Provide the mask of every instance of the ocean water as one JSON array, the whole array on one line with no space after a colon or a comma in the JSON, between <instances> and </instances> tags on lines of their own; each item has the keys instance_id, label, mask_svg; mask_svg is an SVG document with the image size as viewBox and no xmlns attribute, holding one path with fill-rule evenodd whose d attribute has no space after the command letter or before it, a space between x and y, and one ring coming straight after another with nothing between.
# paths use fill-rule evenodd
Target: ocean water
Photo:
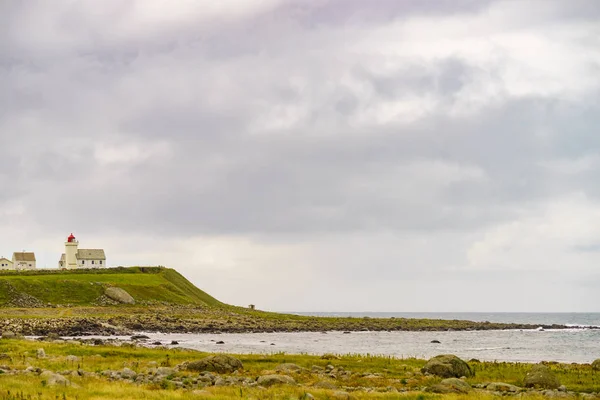
<instances>
[{"instance_id":1,"label":"ocean water","mask_svg":"<svg viewBox=\"0 0 600 400\"><path fill-rule=\"evenodd\" d=\"M386 355L402 358L429 358L436 355L448 353L455 354L466 360L474 358L484 361L532 362L549 361L588 363L600 357L600 329L590 328L600 326L600 313L587 314L570 313L552 314L518 313L314 313L309 315L389 317L457 319L497 322L514 322L534 324L557 324L583 326L575 329L541 330L469 331L431 332L353 332L347 335L342 332L260 333L232 334L180 334L146 333L150 338L149 342L159 341L167 346L174 340L180 343L172 347L183 347L208 352L245 353L266 354L280 352L295 354L301 353L319 355L326 353ZM216 341L226 342L217 346ZM434 339L441 343L431 343Z\"/></svg>"},{"instance_id":2,"label":"ocean water","mask_svg":"<svg viewBox=\"0 0 600 400\"><path fill-rule=\"evenodd\" d=\"M293 314L315 316L358 317L385 318L423 318L430 319L459 320L467 320L481 322L485 321L503 323L546 324L558 324L572 326L600 327L600 313L499 313L465 312L456 313L448 312L429 313L409 312L304 312L290 312Z\"/></svg>"}]
</instances>

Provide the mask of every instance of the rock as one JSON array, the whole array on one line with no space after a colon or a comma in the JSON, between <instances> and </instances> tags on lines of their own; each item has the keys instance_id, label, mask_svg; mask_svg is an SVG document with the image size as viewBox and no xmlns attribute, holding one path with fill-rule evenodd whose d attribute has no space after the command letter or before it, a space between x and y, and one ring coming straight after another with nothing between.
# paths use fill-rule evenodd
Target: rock
<instances>
[{"instance_id":1,"label":"rock","mask_svg":"<svg viewBox=\"0 0 600 400\"><path fill-rule=\"evenodd\" d=\"M432 340L430 343L440 344L441 342L438 340Z\"/></svg>"},{"instance_id":2,"label":"rock","mask_svg":"<svg viewBox=\"0 0 600 400\"><path fill-rule=\"evenodd\" d=\"M421 372L436 375L445 378L451 378L453 377L458 378L463 376L470 377L473 375L471 370L468 364L456 356L454 355L438 355L438 356L431 358L421 370Z\"/></svg>"},{"instance_id":3,"label":"rock","mask_svg":"<svg viewBox=\"0 0 600 400\"><path fill-rule=\"evenodd\" d=\"M563 392L555 390L545 390L540 393L546 398L557 398L568 399L572 399L576 398L576 395L571 393Z\"/></svg>"},{"instance_id":4,"label":"rock","mask_svg":"<svg viewBox=\"0 0 600 400\"><path fill-rule=\"evenodd\" d=\"M12 339L17 338L17 336L14 332L10 331L3 331L2 334L2 338L5 339Z\"/></svg>"},{"instance_id":5,"label":"rock","mask_svg":"<svg viewBox=\"0 0 600 400\"><path fill-rule=\"evenodd\" d=\"M105 289L105 295L109 298L120 303L125 304L135 304L135 299L128 293L124 290L120 288L116 287L109 287Z\"/></svg>"},{"instance_id":6,"label":"rock","mask_svg":"<svg viewBox=\"0 0 600 400\"><path fill-rule=\"evenodd\" d=\"M46 356L45 350L43 348L39 348L37 351L37 358L45 358Z\"/></svg>"},{"instance_id":7,"label":"rock","mask_svg":"<svg viewBox=\"0 0 600 400\"><path fill-rule=\"evenodd\" d=\"M0 353L0 360L4 360L11 361L12 359L9 354L4 353Z\"/></svg>"},{"instance_id":8,"label":"rock","mask_svg":"<svg viewBox=\"0 0 600 400\"><path fill-rule=\"evenodd\" d=\"M143 335L139 334L141 335L135 335L131 336L130 340L141 340L150 339L147 335Z\"/></svg>"},{"instance_id":9,"label":"rock","mask_svg":"<svg viewBox=\"0 0 600 400\"><path fill-rule=\"evenodd\" d=\"M186 369L190 371L198 371L196 372L208 371L220 373L230 373L243 368L242 362L237 358L227 355L215 355L213 356L209 356L199 360L188 363Z\"/></svg>"},{"instance_id":10,"label":"rock","mask_svg":"<svg viewBox=\"0 0 600 400\"><path fill-rule=\"evenodd\" d=\"M550 368L542 364L538 364L533 366L531 370L526 374L524 381L524 386L527 388L556 389L558 389L561 384L557 377L555 375L550 369Z\"/></svg>"},{"instance_id":11,"label":"rock","mask_svg":"<svg viewBox=\"0 0 600 400\"><path fill-rule=\"evenodd\" d=\"M66 361L71 362L78 362L80 361L79 357L78 357L74 355L69 355L67 356L66 357Z\"/></svg>"},{"instance_id":12,"label":"rock","mask_svg":"<svg viewBox=\"0 0 600 400\"><path fill-rule=\"evenodd\" d=\"M293 378L286 375L272 374L274 375L267 375L259 377L257 381L258 385L262 386L267 387L280 384L285 384L292 385L296 383Z\"/></svg>"},{"instance_id":13,"label":"rock","mask_svg":"<svg viewBox=\"0 0 600 400\"><path fill-rule=\"evenodd\" d=\"M172 340L171 343L171 345L177 345L180 343L178 341Z\"/></svg>"},{"instance_id":14,"label":"rock","mask_svg":"<svg viewBox=\"0 0 600 400\"><path fill-rule=\"evenodd\" d=\"M160 367L156 369L156 375L161 376L168 376L173 375L176 373L175 369L167 367Z\"/></svg>"},{"instance_id":15,"label":"rock","mask_svg":"<svg viewBox=\"0 0 600 400\"><path fill-rule=\"evenodd\" d=\"M216 379L214 383L214 386L226 386L228 385L228 381L225 379L221 377L220 377Z\"/></svg>"},{"instance_id":16,"label":"rock","mask_svg":"<svg viewBox=\"0 0 600 400\"><path fill-rule=\"evenodd\" d=\"M275 370L278 372L289 373L297 373L302 371L302 368L295 364L291 363L285 363L277 366Z\"/></svg>"},{"instance_id":17,"label":"rock","mask_svg":"<svg viewBox=\"0 0 600 400\"><path fill-rule=\"evenodd\" d=\"M225 342L223 341L217 341L216 344L218 345L225 344Z\"/></svg>"},{"instance_id":18,"label":"rock","mask_svg":"<svg viewBox=\"0 0 600 400\"><path fill-rule=\"evenodd\" d=\"M137 373L132 370L128 368L123 368L119 373L120 377L126 379L135 379L137 375Z\"/></svg>"},{"instance_id":19,"label":"rock","mask_svg":"<svg viewBox=\"0 0 600 400\"><path fill-rule=\"evenodd\" d=\"M159 341L156 341L151 344L154 345L159 346L163 344Z\"/></svg>"},{"instance_id":20,"label":"rock","mask_svg":"<svg viewBox=\"0 0 600 400\"><path fill-rule=\"evenodd\" d=\"M40 377L45 381L47 386L67 386L71 384L70 381L63 376L59 374L55 373L51 371L45 371L40 374Z\"/></svg>"},{"instance_id":21,"label":"rock","mask_svg":"<svg viewBox=\"0 0 600 400\"><path fill-rule=\"evenodd\" d=\"M333 390L338 389L338 387L334 382L330 381L317 381L313 386L313 387L321 389L326 389Z\"/></svg>"},{"instance_id":22,"label":"rock","mask_svg":"<svg viewBox=\"0 0 600 400\"><path fill-rule=\"evenodd\" d=\"M438 384L434 385L427 390L434 393L459 393L463 394L467 393L471 390L471 386L466 382L460 379L456 378L446 378Z\"/></svg>"},{"instance_id":23,"label":"rock","mask_svg":"<svg viewBox=\"0 0 600 400\"><path fill-rule=\"evenodd\" d=\"M600 370L600 359L597 359L593 361L591 365L592 365L592 369L595 370Z\"/></svg>"},{"instance_id":24,"label":"rock","mask_svg":"<svg viewBox=\"0 0 600 400\"><path fill-rule=\"evenodd\" d=\"M493 382L485 386L486 389L490 391L500 392L507 393L507 392L514 393L520 392L522 390L520 387L513 385L501 382Z\"/></svg>"}]
</instances>

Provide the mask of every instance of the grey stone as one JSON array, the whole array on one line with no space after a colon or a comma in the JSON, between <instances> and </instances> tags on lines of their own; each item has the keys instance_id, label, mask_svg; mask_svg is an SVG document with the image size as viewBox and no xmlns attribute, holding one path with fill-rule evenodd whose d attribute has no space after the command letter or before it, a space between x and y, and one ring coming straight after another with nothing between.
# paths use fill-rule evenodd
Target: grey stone
<instances>
[{"instance_id":1,"label":"grey stone","mask_svg":"<svg viewBox=\"0 0 600 400\"><path fill-rule=\"evenodd\" d=\"M453 377L457 378L465 376L470 378L473 374L468 364L456 356L454 355L438 355L438 356L431 358L421 370L424 373L428 373L445 378L449 378Z\"/></svg>"},{"instance_id":2,"label":"grey stone","mask_svg":"<svg viewBox=\"0 0 600 400\"><path fill-rule=\"evenodd\" d=\"M531 370L527 374L524 380L524 386L528 388L555 389L558 389L561 384L557 377L550 369L550 368L542 364L538 364L533 366Z\"/></svg>"},{"instance_id":3,"label":"grey stone","mask_svg":"<svg viewBox=\"0 0 600 400\"><path fill-rule=\"evenodd\" d=\"M128 368L123 368L119 373L120 376L125 379L130 379L132 380L136 378L137 374L136 372Z\"/></svg>"},{"instance_id":4,"label":"grey stone","mask_svg":"<svg viewBox=\"0 0 600 400\"><path fill-rule=\"evenodd\" d=\"M45 350L43 348L39 348L37 351L37 358L45 358L46 356Z\"/></svg>"},{"instance_id":5,"label":"grey stone","mask_svg":"<svg viewBox=\"0 0 600 400\"><path fill-rule=\"evenodd\" d=\"M275 370L278 372L290 373L294 373L301 372L303 369L299 366L295 364L291 363L285 363L277 366Z\"/></svg>"},{"instance_id":6,"label":"grey stone","mask_svg":"<svg viewBox=\"0 0 600 400\"><path fill-rule=\"evenodd\" d=\"M230 373L243 368L242 362L237 358L227 355L219 355L209 356L200 360L194 361L187 364L186 369L190 371L198 371L196 372L208 371L220 373Z\"/></svg>"},{"instance_id":7,"label":"grey stone","mask_svg":"<svg viewBox=\"0 0 600 400\"><path fill-rule=\"evenodd\" d=\"M2 338L5 339L12 339L17 338L17 336L14 332L10 331L3 331L2 334Z\"/></svg>"},{"instance_id":8,"label":"grey stone","mask_svg":"<svg viewBox=\"0 0 600 400\"><path fill-rule=\"evenodd\" d=\"M46 385L49 386L67 386L71 385L71 382L63 376L59 374L55 373L51 371L45 371L40 374L40 377L44 379L46 381Z\"/></svg>"},{"instance_id":9,"label":"grey stone","mask_svg":"<svg viewBox=\"0 0 600 400\"><path fill-rule=\"evenodd\" d=\"M292 385L296 383L292 377L285 375L271 374L273 375L267 375L259 377L257 381L258 385L262 386L267 387L279 384L285 384Z\"/></svg>"},{"instance_id":10,"label":"grey stone","mask_svg":"<svg viewBox=\"0 0 600 400\"><path fill-rule=\"evenodd\" d=\"M156 369L156 375L161 376L167 376L174 375L176 372L174 368L166 367L160 367Z\"/></svg>"},{"instance_id":11,"label":"grey stone","mask_svg":"<svg viewBox=\"0 0 600 400\"><path fill-rule=\"evenodd\" d=\"M135 304L135 299L128 293L124 290L120 288L116 287L109 287L105 289L105 295L111 299L120 303L125 304Z\"/></svg>"},{"instance_id":12,"label":"grey stone","mask_svg":"<svg viewBox=\"0 0 600 400\"><path fill-rule=\"evenodd\" d=\"M501 382L494 382L486 385L485 388L488 390L498 392L506 392L515 393L519 392L523 389L517 386Z\"/></svg>"},{"instance_id":13,"label":"grey stone","mask_svg":"<svg viewBox=\"0 0 600 400\"><path fill-rule=\"evenodd\" d=\"M443 393L441 394L450 393L459 393L463 394L467 393L471 390L471 386L466 382L460 379L456 378L446 378L438 384L434 385L427 389L427 391L435 393Z\"/></svg>"}]
</instances>

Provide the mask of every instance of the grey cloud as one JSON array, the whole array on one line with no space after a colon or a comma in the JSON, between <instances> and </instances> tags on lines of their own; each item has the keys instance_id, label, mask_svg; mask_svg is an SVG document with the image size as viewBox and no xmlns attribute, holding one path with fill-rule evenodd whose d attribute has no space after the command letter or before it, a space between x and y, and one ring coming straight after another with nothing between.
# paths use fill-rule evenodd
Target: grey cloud
<instances>
[{"instance_id":1,"label":"grey cloud","mask_svg":"<svg viewBox=\"0 0 600 400\"><path fill-rule=\"evenodd\" d=\"M372 5L359 1L287 2L252 17L229 21L177 24L114 38L105 32L126 26L131 14L108 7L94 16L94 5L38 10L21 2L4 2L0 11L0 110L0 183L12 189L0 195L0 202L17 201L44 232L82 228L93 234L137 234L168 238L240 236L306 242L330 235L372 235L381 232L429 238L426 248L441 249L424 257L413 256L411 265L425 263L420 272L409 273L401 252L370 267L382 275L427 279L443 269L446 254L452 253L452 264L464 264L465 247L489 227L519 219L525 211L570 192L584 193L593 201L600 199L600 175L593 169L567 175L543 166L553 160L573 160L600 152L597 133L600 93L591 89L583 93L511 94L505 87L503 69L511 57L502 58L494 67L483 66L467 54L448 54L435 58L402 55L379 57L374 40L372 56L351 49L354 40L364 39L370 28L400 23L412 16L446 18L456 14L483 15L482 11L501 3L492 1L382 1ZM595 12L592 2L577 1L563 20L556 12L538 18L536 24L574 24ZM480 81L494 85L499 92L473 101L472 109L456 112ZM423 99L425 111L412 120L402 106L418 106ZM40 28L48 37L29 31L46 16L50 22ZM399 243L391 241L376 252L388 255ZM495 275L482 272L476 279L495 280ZM358 275L368 258L352 266ZM594 51L593 42L582 42L583 50ZM341 262L329 270L339 274ZM442 245L449 240L457 250ZM338 252L328 257L342 260ZM456 275L466 281L467 272ZM562 3L552 2L555 11Z\"/></svg>"}]
</instances>

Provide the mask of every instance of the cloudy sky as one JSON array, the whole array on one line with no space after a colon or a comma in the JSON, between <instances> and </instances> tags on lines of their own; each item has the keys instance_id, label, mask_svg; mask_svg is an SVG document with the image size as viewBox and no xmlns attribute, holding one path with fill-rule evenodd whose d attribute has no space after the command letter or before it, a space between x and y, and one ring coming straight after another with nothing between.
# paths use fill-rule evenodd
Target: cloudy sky
<instances>
[{"instance_id":1,"label":"cloudy sky","mask_svg":"<svg viewBox=\"0 0 600 400\"><path fill-rule=\"evenodd\" d=\"M598 0L218 0L4 1L0 3L0 254L6 256L23 249L36 251L39 267L56 267L66 236L73 231L84 248L105 247L110 265L167 265L224 302L270 310L323 311L600 311L600 8Z\"/></svg>"}]
</instances>

